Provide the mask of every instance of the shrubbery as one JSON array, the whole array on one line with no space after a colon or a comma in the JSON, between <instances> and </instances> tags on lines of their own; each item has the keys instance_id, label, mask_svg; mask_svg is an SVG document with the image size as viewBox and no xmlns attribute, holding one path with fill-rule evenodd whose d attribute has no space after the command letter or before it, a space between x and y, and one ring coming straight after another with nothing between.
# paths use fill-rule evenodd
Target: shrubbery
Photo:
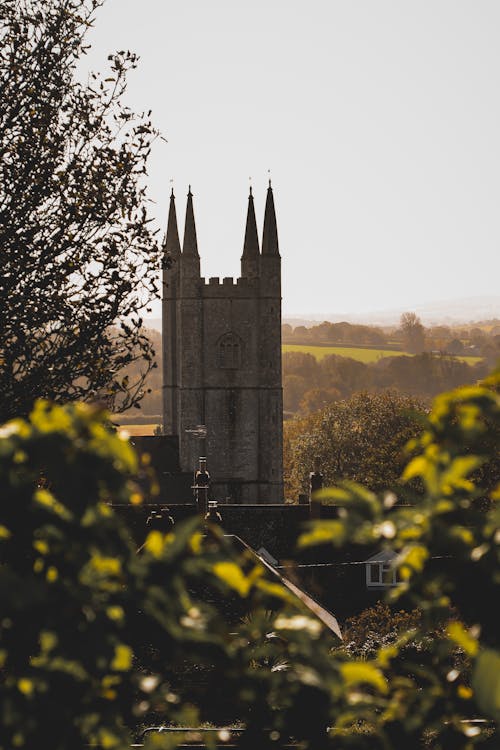
<instances>
[{"instance_id":1,"label":"shrubbery","mask_svg":"<svg viewBox=\"0 0 500 750\"><path fill-rule=\"evenodd\" d=\"M19 419L7 423L0 432L0 603L0 663L1 667L0 748L46 748L73 750L94 743L106 748L126 748L136 727L153 720L180 725L238 718L246 723L244 743L264 745L273 731L284 738L286 730L309 739L324 732L332 694L341 694L339 666L327 661L328 648L335 639L278 584L269 580L255 557L247 552L239 556L216 527L203 537L197 519L176 528L173 534L151 531L139 555L120 516L113 511L109 503L140 503L142 499L133 478L144 471L130 446L107 425L105 415L82 404L62 407L39 402L27 421ZM233 595L253 616L236 623L225 618L225 598ZM287 663L287 670L271 670L275 663ZM276 634L269 640L270 626Z\"/></svg>"},{"instance_id":2,"label":"shrubbery","mask_svg":"<svg viewBox=\"0 0 500 750\"><path fill-rule=\"evenodd\" d=\"M443 395L437 400L424 432L415 442L416 455L403 472L406 480L418 477L426 490L414 507L393 508L394 495L378 496L352 482L324 492L324 499L341 506L339 519L314 523L301 537L301 545L379 544L397 550L403 585L390 594L388 605L397 611L418 609L419 615L397 641L384 645L370 658L353 658L337 648L320 623L295 607L284 588L269 580L250 554L237 558L216 528L203 537L196 521L167 534L151 531L142 554L137 554L122 523L107 503L142 501L132 479L140 469L129 445L107 427L102 415L83 405L57 407L40 402L28 421L14 420L2 429L0 443L0 560L2 697L0 723L0 747L74 749L95 741L108 748L127 746L133 729L153 716L173 725L231 717L243 723L240 747L280 747L294 737L305 747L397 750L421 747L424 740L437 750L498 746L496 723L500 718L500 643L495 603L499 597L500 519L497 487L486 512L475 503L487 490L469 479L489 457L484 450L499 451L490 437L498 434L500 420L499 375L481 385ZM226 622L220 603L231 592L243 602L249 615L235 624ZM202 681L178 679L188 669L202 674ZM484 716L491 724L471 723Z\"/></svg>"}]
</instances>

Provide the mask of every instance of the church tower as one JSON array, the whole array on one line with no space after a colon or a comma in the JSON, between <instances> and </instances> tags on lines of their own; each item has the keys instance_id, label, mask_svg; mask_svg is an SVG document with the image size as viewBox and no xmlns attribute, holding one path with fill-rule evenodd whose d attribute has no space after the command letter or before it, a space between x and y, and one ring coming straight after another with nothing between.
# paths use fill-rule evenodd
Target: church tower
<instances>
[{"instance_id":1,"label":"church tower","mask_svg":"<svg viewBox=\"0 0 500 750\"><path fill-rule=\"evenodd\" d=\"M181 252L178 232L174 194L171 195L167 231L164 247L162 313L163 339L163 424L165 433L178 436L181 466L184 471L193 471L199 455L206 455L215 499L246 503L283 502L282 451L281 317L281 262L272 187L268 184L261 253L252 194L250 190L241 264L241 277L236 279L201 278L192 193L188 192L183 243Z\"/></svg>"}]
</instances>

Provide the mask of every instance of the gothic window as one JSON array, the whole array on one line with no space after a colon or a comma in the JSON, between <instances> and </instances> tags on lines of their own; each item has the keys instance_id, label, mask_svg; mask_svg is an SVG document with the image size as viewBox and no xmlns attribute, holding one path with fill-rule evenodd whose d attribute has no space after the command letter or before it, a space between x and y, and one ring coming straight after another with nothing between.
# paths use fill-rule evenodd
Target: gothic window
<instances>
[{"instance_id":1,"label":"gothic window","mask_svg":"<svg viewBox=\"0 0 500 750\"><path fill-rule=\"evenodd\" d=\"M242 351L242 344L241 339L235 334L230 332L223 335L218 342L218 364L220 368L227 369L237 369L241 367Z\"/></svg>"}]
</instances>

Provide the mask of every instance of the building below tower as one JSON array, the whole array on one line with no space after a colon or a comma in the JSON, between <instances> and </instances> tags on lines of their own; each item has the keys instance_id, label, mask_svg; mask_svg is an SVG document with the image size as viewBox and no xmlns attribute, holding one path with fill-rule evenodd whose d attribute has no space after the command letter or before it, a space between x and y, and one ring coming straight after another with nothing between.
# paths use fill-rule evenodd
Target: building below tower
<instances>
[{"instance_id":1,"label":"building below tower","mask_svg":"<svg viewBox=\"0 0 500 750\"><path fill-rule=\"evenodd\" d=\"M182 252L179 239L174 196L172 191L164 250L162 310L163 344L163 433L178 436L182 471L195 471L200 454L206 456L215 499L246 503L283 502L281 322L281 267L273 193L270 183L267 193L261 251L259 241L252 194L250 190L240 278L204 279L201 274L191 188L188 193Z\"/></svg>"}]
</instances>

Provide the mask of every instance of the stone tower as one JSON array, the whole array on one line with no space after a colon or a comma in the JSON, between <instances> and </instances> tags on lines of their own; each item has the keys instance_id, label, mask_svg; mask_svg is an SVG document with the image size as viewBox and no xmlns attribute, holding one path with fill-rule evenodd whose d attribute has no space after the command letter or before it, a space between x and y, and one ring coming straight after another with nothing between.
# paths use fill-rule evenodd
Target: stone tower
<instances>
[{"instance_id":1,"label":"stone tower","mask_svg":"<svg viewBox=\"0 0 500 750\"><path fill-rule=\"evenodd\" d=\"M163 424L165 434L178 435L181 467L185 471L193 471L199 455L206 455L215 498L247 503L283 502L282 452L281 313L281 262L272 188L269 182L266 202L261 253L251 188L248 203L248 210L241 265L241 277L234 282L232 278L210 278L207 283L201 276L191 188L188 193L182 253L179 240L174 196L172 191L164 250L162 315L163 337ZM200 440L203 431L197 427L206 425L206 439Z\"/></svg>"}]
</instances>

